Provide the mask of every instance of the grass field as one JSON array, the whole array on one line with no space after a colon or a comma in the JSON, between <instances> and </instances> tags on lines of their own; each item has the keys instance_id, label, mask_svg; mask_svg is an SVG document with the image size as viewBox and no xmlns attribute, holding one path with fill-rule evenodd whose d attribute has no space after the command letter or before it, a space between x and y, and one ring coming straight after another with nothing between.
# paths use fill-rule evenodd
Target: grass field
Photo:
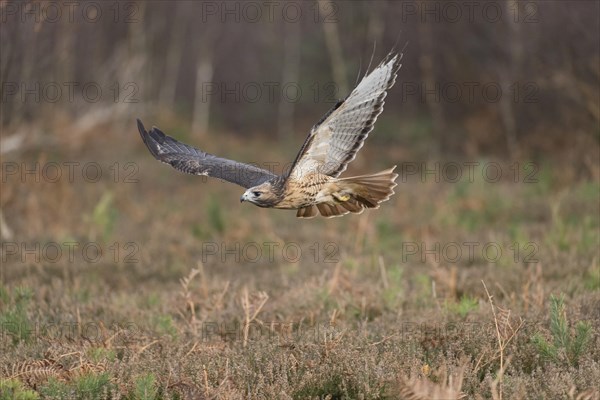
<instances>
[{"instance_id":1,"label":"grass field","mask_svg":"<svg viewBox=\"0 0 600 400\"><path fill-rule=\"evenodd\" d=\"M29 163L38 163L39 171L22 177L22 162L5 158L2 187L2 213L13 236L3 238L0 301L0 362L3 366L0 399L122 398L129 399L429 399L433 398L532 399L599 399L600 357L599 187L597 165L582 173L558 162L495 163L483 159L453 161L463 168L460 179L451 171L456 165L440 162L438 175L418 172L423 164L401 164L396 195L378 210L331 220L297 220L292 212L260 209L238 201L242 188L181 174L153 160L133 138L131 146L112 154L70 157L68 152L29 155ZM399 157L383 147L371 146L353 163L351 172L374 172L389 166ZM250 160L264 144L236 143L234 158ZM268 147L267 159L283 161L291 151ZM496 180L481 172L489 168L500 168L503 176ZM93 170L81 171L95 161L103 174L97 178ZM79 161L70 180L65 162ZM64 172L58 180L52 167ZM433 161L424 166L436 170Z\"/></svg>"}]
</instances>

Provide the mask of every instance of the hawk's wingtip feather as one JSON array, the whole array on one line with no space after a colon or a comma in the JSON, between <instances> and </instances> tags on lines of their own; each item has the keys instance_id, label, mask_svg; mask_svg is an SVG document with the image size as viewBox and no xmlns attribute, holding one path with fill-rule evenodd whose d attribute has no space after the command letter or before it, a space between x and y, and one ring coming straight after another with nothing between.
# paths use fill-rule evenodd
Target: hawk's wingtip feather
<instances>
[{"instance_id":1,"label":"hawk's wingtip feather","mask_svg":"<svg viewBox=\"0 0 600 400\"><path fill-rule=\"evenodd\" d=\"M136 118L138 128L140 131L140 132L144 131L145 133L145 128L142 122L139 118Z\"/></svg>"}]
</instances>

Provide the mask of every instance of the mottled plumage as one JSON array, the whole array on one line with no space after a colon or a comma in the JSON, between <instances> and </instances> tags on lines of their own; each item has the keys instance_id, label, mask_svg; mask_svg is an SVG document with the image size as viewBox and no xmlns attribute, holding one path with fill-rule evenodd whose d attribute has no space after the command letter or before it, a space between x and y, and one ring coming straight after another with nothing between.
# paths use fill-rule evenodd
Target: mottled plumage
<instances>
[{"instance_id":1,"label":"mottled plumage","mask_svg":"<svg viewBox=\"0 0 600 400\"><path fill-rule=\"evenodd\" d=\"M361 212L366 208L376 208L394 193L396 175L393 167L375 174L343 178L337 178L354 158L372 129L375 121L382 111L386 92L394 84L402 55L390 54L383 62L364 78L345 100L338 102L311 130L288 173L283 175L277 175L258 167L218 157L177 141L154 127L148 132L138 118L138 126L142 139L154 157L185 173L210 176L237 184L247 189L240 199L265 208L297 209L297 217L310 218L319 214L328 217Z\"/></svg>"}]
</instances>

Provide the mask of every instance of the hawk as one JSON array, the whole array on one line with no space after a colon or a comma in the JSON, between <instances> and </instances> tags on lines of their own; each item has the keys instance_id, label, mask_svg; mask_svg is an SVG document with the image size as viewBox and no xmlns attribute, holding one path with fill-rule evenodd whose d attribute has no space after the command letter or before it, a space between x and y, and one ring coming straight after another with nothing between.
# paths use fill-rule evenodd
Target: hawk
<instances>
[{"instance_id":1,"label":"hawk","mask_svg":"<svg viewBox=\"0 0 600 400\"><path fill-rule=\"evenodd\" d=\"M395 180L398 175L394 172L395 166L374 174L340 178L339 176L354 158L372 129L377 118L382 111L387 90L391 88L395 82L402 55L390 53L375 69L365 76L356 87L344 100L340 101L312 128L289 170L280 176L267 170L251 165L215 156L176 140L155 127L147 132L139 118L137 124L142 140L155 158L185 173L215 177L241 186L247 189L240 199L265 208L295 209L299 218L311 218L319 214L325 217L341 216L350 213L360 213L366 208L376 208L394 194Z\"/></svg>"}]
</instances>

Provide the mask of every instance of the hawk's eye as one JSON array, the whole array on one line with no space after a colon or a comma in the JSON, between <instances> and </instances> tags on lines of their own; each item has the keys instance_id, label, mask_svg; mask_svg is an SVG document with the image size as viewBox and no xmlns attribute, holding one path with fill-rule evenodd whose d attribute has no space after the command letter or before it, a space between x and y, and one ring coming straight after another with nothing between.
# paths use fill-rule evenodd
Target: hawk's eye
<instances>
[{"instance_id":1,"label":"hawk's eye","mask_svg":"<svg viewBox=\"0 0 600 400\"><path fill-rule=\"evenodd\" d=\"M261 193L262 192L257 191L253 191L252 193L254 196L255 197L259 197Z\"/></svg>"}]
</instances>

